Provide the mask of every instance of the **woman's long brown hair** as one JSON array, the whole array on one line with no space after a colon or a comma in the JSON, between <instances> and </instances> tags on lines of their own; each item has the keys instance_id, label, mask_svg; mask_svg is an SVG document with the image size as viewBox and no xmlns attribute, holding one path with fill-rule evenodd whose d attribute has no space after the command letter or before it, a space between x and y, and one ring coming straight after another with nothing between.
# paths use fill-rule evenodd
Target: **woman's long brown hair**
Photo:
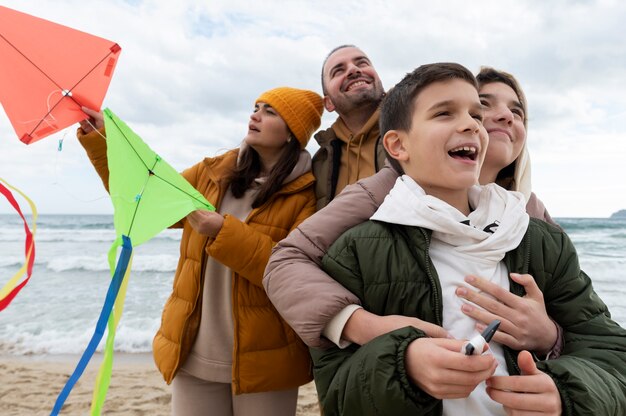
<instances>
[{"instance_id":1,"label":"woman's long brown hair","mask_svg":"<svg viewBox=\"0 0 626 416\"><path fill-rule=\"evenodd\" d=\"M484 66L476 76L480 90L485 85L492 83L502 83L509 86L516 94L522 106L524 113L524 124L526 130L527 128L528 119L527 116L527 103L525 95L517 79L512 75L504 71L497 70L493 68ZM515 189L515 178L514 178L517 162L520 156L519 156L510 164L499 171L496 178L495 183L508 190Z\"/></svg>"},{"instance_id":2,"label":"woman's long brown hair","mask_svg":"<svg viewBox=\"0 0 626 416\"><path fill-rule=\"evenodd\" d=\"M284 181L293 170L299 159L301 149L299 141L295 139L290 131L291 140L286 143L285 148L280 158L269 174L266 181L260 185L260 189L252 204L252 208L256 208L262 205L276 192L280 189ZM244 149L240 155L238 164L229 175L228 180L230 184L232 192L235 198L242 198L254 181L259 175L261 171L261 166L260 157L257 151L249 146Z\"/></svg>"}]
</instances>

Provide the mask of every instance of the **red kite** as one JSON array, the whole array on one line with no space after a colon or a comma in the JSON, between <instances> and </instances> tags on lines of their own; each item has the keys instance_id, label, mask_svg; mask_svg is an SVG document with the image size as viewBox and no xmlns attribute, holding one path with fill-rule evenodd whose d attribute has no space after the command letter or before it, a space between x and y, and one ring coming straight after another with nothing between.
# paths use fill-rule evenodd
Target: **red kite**
<instances>
[{"instance_id":1,"label":"red kite","mask_svg":"<svg viewBox=\"0 0 626 416\"><path fill-rule=\"evenodd\" d=\"M18 136L23 143L30 144L86 118L80 106L99 110L109 85L121 48L114 42L14 10L0 6L0 97L0 101Z\"/></svg>"}]
</instances>

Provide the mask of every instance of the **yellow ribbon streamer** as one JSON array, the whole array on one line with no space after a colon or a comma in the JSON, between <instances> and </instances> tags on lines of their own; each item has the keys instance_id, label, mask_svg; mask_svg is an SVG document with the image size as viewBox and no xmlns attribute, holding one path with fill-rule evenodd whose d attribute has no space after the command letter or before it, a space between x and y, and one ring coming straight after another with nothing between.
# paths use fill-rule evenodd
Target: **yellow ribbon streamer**
<instances>
[{"instance_id":1,"label":"yellow ribbon streamer","mask_svg":"<svg viewBox=\"0 0 626 416\"><path fill-rule=\"evenodd\" d=\"M24 264L8 282L4 286L0 291L0 299L5 298L18 284L18 283L27 271L28 264L33 253L32 252L34 245L31 245L28 250ZM38 216L36 207L33 201L21 191L8 183L2 178L0 178L0 182L3 182L6 186L19 194L27 201L30 206L32 214L32 230L31 230L33 241L36 233L36 223Z\"/></svg>"},{"instance_id":2,"label":"yellow ribbon streamer","mask_svg":"<svg viewBox=\"0 0 626 416\"><path fill-rule=\"evenodd\" d=\"M133 253L130 258L129 263L114 305L113 310L109 318L107 327L108 331L102 362L95 382L90 412L92 416L99 416L107 394L110 383L114 353L114 342L117 328L123 312L129 278L132 266ZM108 257L112 277L115 270L115 254L121 242L116 240L109 251Z\"/></svg>"}]
</instances>

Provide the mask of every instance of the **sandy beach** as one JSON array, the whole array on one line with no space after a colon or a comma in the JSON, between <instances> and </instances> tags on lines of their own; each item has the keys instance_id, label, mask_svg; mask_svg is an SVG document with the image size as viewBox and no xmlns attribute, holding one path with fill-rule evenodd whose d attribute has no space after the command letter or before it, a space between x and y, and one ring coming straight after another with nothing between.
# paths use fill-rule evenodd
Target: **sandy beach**
<instances>
[{"instance_id":1,"label":"sandy beach","mask_svg":"<svg viewBox=\"0 0 626 416\"><path fill-rule=\"evenodd\" d=\"M17 415L49 415L58 394L73 371L79 358L74 356L20 356L2 355L0 359L0 415L6 416ZM155 367L150 354L116 354L114 364L111 383L102 413L106 415L140 415L163 416L171 414L170 405L171 395L170 388L162 379ZM95 355L85 372L72 391L61 413L63 415L85 415L89 413L94 381L99 368L100 357ZM313 383L300 388L297 416L319 415L316 392Z\"/></svg>"}]
</instances>

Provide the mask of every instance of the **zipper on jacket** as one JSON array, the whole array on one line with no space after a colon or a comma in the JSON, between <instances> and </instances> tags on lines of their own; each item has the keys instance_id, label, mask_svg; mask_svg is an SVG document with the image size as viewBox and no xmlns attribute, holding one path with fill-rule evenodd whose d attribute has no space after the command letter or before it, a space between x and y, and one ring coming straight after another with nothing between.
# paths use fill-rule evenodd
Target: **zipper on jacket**
<instances>
[{"instance_id":1,"label":"zipper on jacket","mask_svg":"<svg viewBox=\"0 0 626 416\"><path fill-rule=\"evenodd\" d=\"M425 239L426 243L426 272L431 284L434 295L435 305L435 314L438 326L442 326L443 322L442 317L442 306L440 296L439 288L432 274L430 265L431 261L429 253L430 247L430 237L423 228L419 227L419 229L423 235Z\"/></svg>"},{"instance_id":2,"label":"zipper on jacket","mask_svg":"<svg viewBox=\"0 0 626 416\"><path fill-rule=\"evenodd\" d=\"M380 134L379 134L374 147L374 158L375 172L378 172L381 168L379 165L379 160L378 156L379 152L379 148L381 145L382 138ZM383 166L384 164L384 158L383 160Z\"/></svg>"},{"instance_id":3,"label":"zipper on jacket","mask_svg":"<svg viewBox=\"0 0 626 416\"><path fill-rule=\"evenodd\" d=\"M523 268L522 272L527 273L529 272L531 246L530 241L531 241L529 233L531 232L529 227L526 234L523 238L526 240L525 249L525 254ZM513 361L514 367L518 373L521 374L521 370L519 366L517 361L517 357L514 357Z\"/></svg>"},{"instance_id":4,"label":"zipper on jacket","mask_svg":"<svg viewBox=\"0 0 626 416\"><path fill-rule=\"evenodd\" d=\"M529 231L527 231L520 245L523 244L524 248L524 256L521 273L527 274L529 272L531 244L530 243L531 240L529 235ZM504 349L505 356L505 360L510 361L517 374L521 374L521 370L517 362L517 358L514 354L512 349L505 346ZM512 270L507 269L510 274ZM513 290L512 293L517 294ZM508 281L511 281L510 277ZM513 283L517 285L514 281Z\"/></svg>"},{"instance_id":5,"label":"zipper on jacket","mask_svg":"<svg viewBox=\"0 0 626 416\"><path fill-rule=\"evenodd\" d=\"M332 152L330 152L331 160L329 164L330 166L330 173L329 177L330 183L330 189L327 190L328 194L327 197L329 203L335 196L339 173L340 164L342 151L342 142L336 138L330 142Z\"/></svg>"},{"instance_id":6,"label":"zipper on jacket","mask_svg":"<svg viewBox=\"0 0 626 416\"><path fill-rule=\"evenodd\" d=\"M530 258L531 246L530 241L531 241L529 233L530 233L530 226L527 230L527 233L525 237L526 241L526 254L523 269L524 273L528 273L530 266Z\"/></svg>"},{"instance_id":7,"label":"zipper on jacket","mask_svg":"<svg viewBox=\"0 0 626 416\"><path fill-rule=\"evenodd\" d=\"M239 376L239 346L238 333L239 329L238 320L238 287L239 279L237 274L233 272L232 300L233 318L233 324L234 328L233 333L233 356L232 383L234 387L234 394L240 394Z\"/></svg>"}]
</instances>

